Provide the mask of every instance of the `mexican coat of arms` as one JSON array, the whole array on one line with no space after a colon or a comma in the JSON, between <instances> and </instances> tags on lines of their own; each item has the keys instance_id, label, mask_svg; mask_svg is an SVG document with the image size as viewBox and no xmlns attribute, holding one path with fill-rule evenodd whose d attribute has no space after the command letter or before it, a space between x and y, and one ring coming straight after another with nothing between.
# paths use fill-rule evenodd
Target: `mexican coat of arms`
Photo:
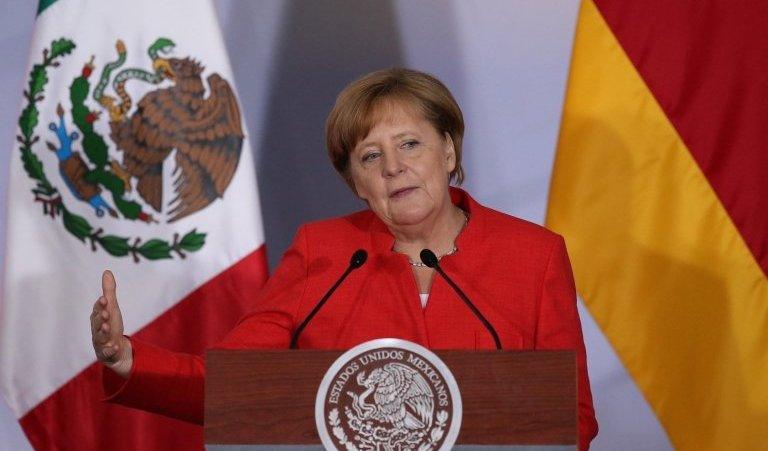
<instances>
[{"instance_id":1,"label":"mexican coat of arms","mask_svg":"<svg viewBox=\"0 0 768 451\"><path fill-rule=\"evenodd\" d=\"M461 422L461 399L457 385L451 373L442 361L428 350L414 343L395 339L380 339L364 343L350 350L336 360L324 377L317 394L315 417L320 438L327 449L382 451L425 451L450 449L457 437Z\"/></svg>"},{"instance_id":2,"label":"mexican coat of arms","mask_svg":"<svg viewBox=\"0 0 768 451\"><path fill-rule=\"evenodd\" d=\"M174 222L198 212L223 196L234 176L240 159L244 137L237 99L229 83L216 72L203 79L204 66L194 59L169 57L176 44L168 38L157 38L147 50L149 68L125 67L128 49L122 40L116 42L113 58L98 69L92 55L72 81L64 98L46 99L45 89L51 75L77 46L72 40L61 38L42 51L42 61L33 65L24 98L26 102L19 119L20 132L17 138L25 171L34 182L34 200L42 205L43 213L53 218L61 217L65 229L81 241L90 243L95 252L99 247L115 257L131 255L135 261L180 257L204 247L206 234L193 229L182 235L175 234L171 240L156 238L142 240L108 232L106 218L144 223ZM55 117L42 119L38 105L43 101L56 102ZM44 162L54 157L59 170L56 179L48 176ZM169 183L165 183L163 167L170 159L173 169ZM136 102L131 95L131 84L138 85L144 93ZM85 204L96 219L84 214L82 207L73 208L72 200ZM47 131L38 131L38 124L47 122ZM104 120L108 126L96 127Z\"/></svg>"}]
</instances>

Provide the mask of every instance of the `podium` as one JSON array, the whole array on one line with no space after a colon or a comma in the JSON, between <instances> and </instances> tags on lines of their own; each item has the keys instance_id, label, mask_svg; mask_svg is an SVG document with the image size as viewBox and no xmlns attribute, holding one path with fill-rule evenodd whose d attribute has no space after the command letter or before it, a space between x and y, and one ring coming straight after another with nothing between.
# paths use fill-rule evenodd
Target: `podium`
<instances>
[{"instance_id":1,"label":"podium","mask_svg":"<svg viewBox=\"0 0 768 451\"><path fill-rule=\"evenodd\" d=\"M459 385L463 407L463 418L455 449L511 450L575 450L577 446L577 371L575 353L570 351L433 351L447 364ZM205 416L205 441L207 450L322 450L315 422L315 397L324 374L343 351L295 350L209 350L206 355Z\"/></svg>"}]
</instances>

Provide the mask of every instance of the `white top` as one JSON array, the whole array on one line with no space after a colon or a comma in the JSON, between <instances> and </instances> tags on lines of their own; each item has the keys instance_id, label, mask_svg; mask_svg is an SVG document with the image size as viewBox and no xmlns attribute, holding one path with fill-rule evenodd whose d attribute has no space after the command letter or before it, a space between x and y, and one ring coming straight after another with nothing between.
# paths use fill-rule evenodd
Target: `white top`
<instances>
[{"instance_id":1,"label":"white top","mask_svg":"<svg viewBox=\"0 0 768 451\"><path fill-rule=\"evenodd\" d=\"M420 293L420 295L419 295L421 300L422 308L425 308L428 300L429 294L430 293Z\"/></svg>"}]
</instances>

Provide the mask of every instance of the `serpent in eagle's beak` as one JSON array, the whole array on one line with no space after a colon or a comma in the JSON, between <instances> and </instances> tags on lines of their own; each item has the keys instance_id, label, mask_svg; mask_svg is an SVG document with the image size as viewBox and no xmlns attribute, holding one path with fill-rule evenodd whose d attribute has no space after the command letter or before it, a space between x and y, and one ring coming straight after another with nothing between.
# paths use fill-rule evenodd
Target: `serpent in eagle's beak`
<instances>
[{"instance_id":1,"label":"serpent in eagle's beak","mask_svg":"<svg viewBox=\"0 0 768 451\"><path fill-rule=\"evenodd\" d=\"M153 68L156 74L158 74L161 78L165 79L176 80L176 75L172 68L169 60L165 58L159 57L153 60Z\"/></svg>"}]
</instances>

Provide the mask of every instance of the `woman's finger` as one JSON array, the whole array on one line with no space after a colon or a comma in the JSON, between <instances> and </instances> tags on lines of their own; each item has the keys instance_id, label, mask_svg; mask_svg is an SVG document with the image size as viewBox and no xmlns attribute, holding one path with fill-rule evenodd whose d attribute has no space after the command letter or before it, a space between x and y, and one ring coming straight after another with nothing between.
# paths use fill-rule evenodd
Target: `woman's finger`
<instances>
[{"instance_id":1,"label":"woman's finger","mask_svg":"<svg viewBox=\"0 0 768 451\"><path fill-rule=\"evenodd\" d=\"M109 303L117 303L116 292L116 282L112 273L108 270L105 270L102 276L102 287L103 295Z\"/></svg>"},{"instance_id":2,"label":"woman's finger","mask_svg":"<svg viewBox=\"0 0 768 451\"><path fill-rule=\"evenodd\" d=\"M122 357L120 351L123 327L121 315L117 299L115 278L111 271L107 270L102 275L102 296L99 297L94 305L91 317L92 337L95 354L99 361L111 365L117 364Z\"/></svg>"},{"instance_id":3,"label":"woman's finger","mask_svg":"<svg viewBox=\"0 0 768 451\"><path fill-rule=\"evenodd\" d=\"M91 325L91 331L93 337L97 333L101 326L102 321L100 320L100 316L96 315L98 316L93 317L92 316L90 321Z\"/></svg>"},{"instance_id":4,"label":"woman's finger","mask_svg":"<svg viewBox=\"0 0 768 451\"><path fill-rule=\"evenodd\" d=\"M91 329L92 335L96 333L99 329L103 320L101 314L102 308L99 304L98 300L94 305L93 311L90 317Z\"/></svg>"},{"instance_id":5,"label":"woman's finger","mask_svg":"<svg viewBox=\"0 0 768 451\"><path fill-rule=\"evenodd\" d=\"M101 354L104 360L108 360L115 356L116 355L116 351L114 346L103 346L101 349Z\"/></svg>"},{"instance_id":6,"label":"woman's finger","mask_svg":"<svg viewBox=\"0 0 768 451\"><path fill-rule=\"evenodd\" d=\"M109 332L110 330L108 323L102 323L99 327L94 335L94 341L99 345L103 345L109 341L111 337Z\"/></svg>"},{"instance_id":7,"label":"woman's finger","mask_svg":"<svg viewBox=\"0 0 768 451\"><path fill-rule=\"evenodd\" d=\"M106 334L100 329L96 334L94 337L95 341L98 346L102 346L108 341L107 338Z\"/></svg>"},{"instance_id":8,"label":"woman's finger","mask_svg":"<svg viewBox=\"0 0 768 451\"><path fill-rule=\"evenodd\" d=\"M104 308L105 304L101 303L106 299L102 296L101 296L94 302L91 315L92 317L102 310Z\"/></svg>"},{"instance_id":9,"label":"woman's finger","mask_svg":"<svg viewBox=\"0 0 768 451\"><path fill-rule=\"evenodd\" d=\"M94 308L89 318L90 321L92 326L99 317L100 315L100 309Z\"/></svg>"}]
</instances>

